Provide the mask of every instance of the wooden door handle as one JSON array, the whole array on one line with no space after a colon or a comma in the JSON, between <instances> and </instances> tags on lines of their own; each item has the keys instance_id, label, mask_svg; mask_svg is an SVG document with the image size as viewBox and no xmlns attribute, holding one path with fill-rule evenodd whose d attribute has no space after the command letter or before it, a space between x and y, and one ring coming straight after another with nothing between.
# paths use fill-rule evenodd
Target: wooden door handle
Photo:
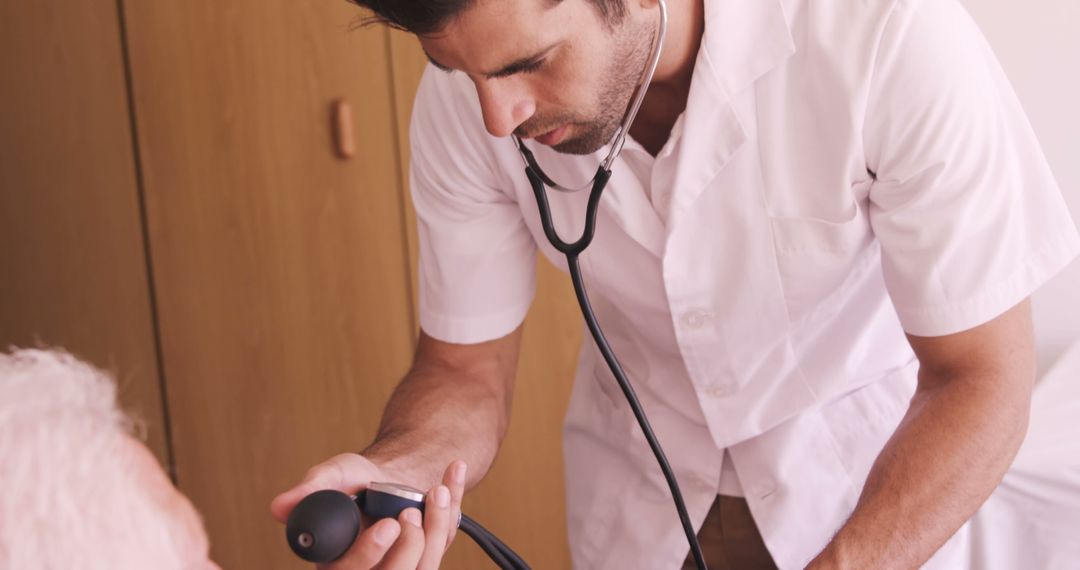
<instances>
[{"instance_id":1,"label":"wooden door handle","mask_svg":"<svg viewBox=\"0 0 1080 570\"><path fill-rule=\"evenodd\" d=\"M355 153L355 143L353 129L353 115L350 103L344 97L334 101L332 105L332 126L336 155L343 160L350 159Z\"/></svg>"}]
</instances>

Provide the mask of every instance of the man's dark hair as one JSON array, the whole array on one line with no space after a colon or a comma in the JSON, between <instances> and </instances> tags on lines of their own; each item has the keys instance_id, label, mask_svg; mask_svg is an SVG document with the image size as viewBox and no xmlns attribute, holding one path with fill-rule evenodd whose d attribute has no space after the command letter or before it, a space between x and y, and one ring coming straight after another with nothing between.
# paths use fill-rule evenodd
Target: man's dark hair
<instances>
[{"instance_id":1,"label":"man's dark hair","mask_svg":"<svg viewBox=\"0 0 1080 570\"><path fill-rule=\"evenodd\" d=\"M438 32L455 17L459 15L472 5L475 0L347 0L352 3L372 11L374 15L369 18L365 18L363 23L383 23L399 29L419 35L425 35ZM626 13L624 0L585 0L595 7L604 21L609 24L618 23ZM536 0L556 4L563 0Z\"/></svg>"}]
</instances>

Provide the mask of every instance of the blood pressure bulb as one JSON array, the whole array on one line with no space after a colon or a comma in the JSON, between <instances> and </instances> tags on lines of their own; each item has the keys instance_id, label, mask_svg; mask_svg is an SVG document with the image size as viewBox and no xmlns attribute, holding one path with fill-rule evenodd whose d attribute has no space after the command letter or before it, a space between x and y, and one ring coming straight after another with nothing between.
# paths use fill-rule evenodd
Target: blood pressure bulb
<instances>
[{"instance_id":1,"label":"blood pressure bulb","mask_svg":"<svg viewBox=\"0 0 1080 570\"><path fill-rule=\"evenodd\" d=\"M355 498L338 491L324 490L315 492L302 499L290 514L286 524L286 538L292 550L304 560L319 563L330 562L339 558L350 548L361 530L361 512L374 519L397 518L406 508L416 508L423 513L425 509L425 496L423 492L402 484L373 482ZM471 537L500 568L506 570L529 570L529 566L512 550L492 534L470 518L461 515L458 523L463 532Z\"/></svg>"},{"instance_id":2,"label":"blood pressure bulb","mask_svg":"<svg viewBox=\"0 0 1080 570\"><path fill-rule=\"evenodd\" d=\"M416 508L423 513L425 509L423 492L401 484L372 482L354 498L341 492L333 490L318 491L307 496L290 513L286 526L287 541L294 552L303 559L313 562L329 562L341 557L351 546L362 529L361 511L374 519L395 518L406 508Z\"/></svg>"},{"instance_id":3,"label":"blood pressure bulb","mask_svg":"<svg viewBox=\"0 0 1080 570\"><path fill-rule=\"evenodd\" d=\"M347 494L334 490L322 490L311 494L302 499L289 515L286 525L286 536L289 545L296 555L305 560L318 563L329 562L341 557L352 545L361 530L361 518L360 509L355 500Z\"/></svg>"}]
</instances>

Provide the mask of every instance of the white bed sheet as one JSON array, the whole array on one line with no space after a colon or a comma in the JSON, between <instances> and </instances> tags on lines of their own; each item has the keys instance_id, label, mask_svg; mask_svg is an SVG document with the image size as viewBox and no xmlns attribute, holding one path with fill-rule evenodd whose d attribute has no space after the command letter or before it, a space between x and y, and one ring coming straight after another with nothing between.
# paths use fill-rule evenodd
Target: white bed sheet
<instances>
[{"instance_id":1,"label":"white bed sheet","mask_svg":"<svg viewBox=\"0 0 1080 570\"><path fill-rule=\"evenodd\" d=\"M971 521L971 568L978 570L1080 570L1080 342L1076 342L1041 379L1034 390L1029 431L1016 459L1003 481Z\"/></svg>"}]
</instances>

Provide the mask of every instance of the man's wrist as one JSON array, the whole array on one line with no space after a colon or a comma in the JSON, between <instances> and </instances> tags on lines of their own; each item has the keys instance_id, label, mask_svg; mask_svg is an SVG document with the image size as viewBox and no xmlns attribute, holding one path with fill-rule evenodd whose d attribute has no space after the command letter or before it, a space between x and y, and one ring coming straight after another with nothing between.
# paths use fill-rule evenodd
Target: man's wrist
<instances>
[{"instance_id":1,"label":"man's wrist","mask_svg":"<svg viewBox=\"0 0 1080 570\"><path fill-rule=\"evenodd\" d=\"M824 550L807 565L807 570L831 570L840 569L845 567L841 562L836 548L831 544Z\"/></svg>"},{"instance_id":2,"label":"man's wrist","mask_svg":"<svg viewBox=\"0 0 1080 570\"><path fill-rule=\"evenodd\" d=\"M816 558L808 565L806 569L821 570L842 570L878 567L881 562L866 549L860 549L861 545L853 541L853 536L842 529Z\"/></svg>"},{"instance_id":3,"label":"man's wrist","mask_svg":"<svg viewBox=\"0 0 1080 570\"><path fill-rule=\"evenodd\" d=\"M414 459L415 454L409 453L395 453L386 446L376 442L359 453L378 468L383 477L390 479L384 482L403 484L422 490L428 489L440 480L441 466L419 466Z\"/></svg>"}]
</instances>

